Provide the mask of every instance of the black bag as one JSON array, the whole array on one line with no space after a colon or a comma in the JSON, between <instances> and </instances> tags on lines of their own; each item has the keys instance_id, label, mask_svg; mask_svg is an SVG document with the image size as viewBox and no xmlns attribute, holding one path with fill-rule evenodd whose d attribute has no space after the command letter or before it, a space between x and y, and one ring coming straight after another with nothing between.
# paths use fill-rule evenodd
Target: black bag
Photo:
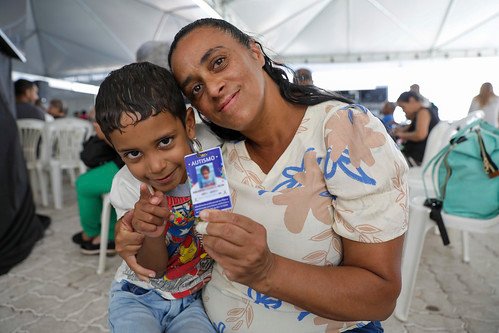
<instances>
[{"instance_id":1,"label":"black bag","mask_svg":"<svg viewBox=\"0 0 499 333\"><path fill-rule=\"evenodd\" d=\"M110 161L114 161L118 156L114 149L110 146L103 140L100 139L96 136L91 136L87 141L83 143L83 149L80 154L80 158L88 168L94 168Z\"/></svg>"}]
</instances>

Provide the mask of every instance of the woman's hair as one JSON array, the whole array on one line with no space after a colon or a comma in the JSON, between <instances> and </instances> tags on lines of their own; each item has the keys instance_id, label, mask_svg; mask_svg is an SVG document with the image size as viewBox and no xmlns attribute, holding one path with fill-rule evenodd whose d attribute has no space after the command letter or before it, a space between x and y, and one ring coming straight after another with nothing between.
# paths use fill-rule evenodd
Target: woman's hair
<instances>
[{"instance_id":1,"label":"woman's hair","mask_svg":"<svg viewBox=\"0 0 499 333\"><path fill-rule=\"evenodd\" d=\"M280 92L284 99L292 103L304 105L315 105L328 100L336 100L348 103L352 103L352 101L336 93L322 89L312 85L299 85L289 81L285 68L293 72L290 68L283 64L275 62L265 53L261 44L255 41L259 46L264 56L265 62L263 68L266 72L279 87ZM171 68L171 57L178 43L181 39L192 31L198 28L205 27L215 28L230 35L241 44L249 49L251 42L255 40L227 21L211 18L204 18L193 22L185 26L176 34L171 46L168 57L168 61ZM237 140L244 139L243 135L237 131L221 127L209 121L201 114L201 118L211 129L216 134L223 139L232 140Z\"/></svg>"},{"instance_id":2,"label":"woman's hair","mask_svg":"<svg viewBox=\"0 0 499 333\"><path fill-rule=\"evenodd\" d=\"M483 83L480 89L480 93L474 98L479 102L480 107L482 107L488 104L491 97L494 96L493 87L491 83L490 82L486 82L484 83Z\"/></svg>"},{"instance_id":3,"label":"woman's hair","mask_svg":"<svg viewBox=\"0 0 499 333\"><path fill-rule=\"evenodd\" d=\"M406 91L401 94L397 100L397 102L401 102L408 103L411 97L415 99L416 101L421 102L421 95L414 91Z\"/></svg>"}]
</instances>

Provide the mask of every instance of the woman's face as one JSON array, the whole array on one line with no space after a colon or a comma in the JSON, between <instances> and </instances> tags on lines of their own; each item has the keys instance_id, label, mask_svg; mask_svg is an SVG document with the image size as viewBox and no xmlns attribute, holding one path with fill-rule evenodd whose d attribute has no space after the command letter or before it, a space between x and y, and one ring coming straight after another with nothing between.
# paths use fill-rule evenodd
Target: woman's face
<instances>
[{"instance_id":1,"label":"woman's face","mask_svg":"<svg viewBox=\"0 0 499 333\"><path fill-rule=\"evenodd\" d=\"M220 126L243 132L251 128L263 109L265 97L265 75L263 69L264 59L259 46L252 42L249 49L244 46L227 33L213 27L201 27L190 32L179 41L172 55L171 62L172 71L184 94L189 98L191 102L202 114L213 122Z\"/></svg>"},{"instance_id":2,"label":"woman's face","mask_svg":"<svg viewBox=\"0 0 499 333\"><path fill-rule=\"evenodd\" d=\"M406 115L407 118L411 119L414 114L422 107L422 104L412 97L411 96L407 102L400 101L396 104L401 107Z\"/></svg>"}]
</instances>

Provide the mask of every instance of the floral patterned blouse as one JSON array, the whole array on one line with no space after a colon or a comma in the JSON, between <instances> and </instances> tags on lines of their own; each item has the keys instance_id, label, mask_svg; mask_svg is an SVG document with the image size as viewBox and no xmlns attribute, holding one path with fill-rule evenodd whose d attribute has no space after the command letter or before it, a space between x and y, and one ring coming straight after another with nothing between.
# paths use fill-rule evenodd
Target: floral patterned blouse
<instances>
[{"instance_id":1,"label":"floral patterned blouse","mask_svg":"<svg viewBox=\"0 0 499 333\"><path fill-rule=\"evenodd\" d=\"M244 141L225 143L223 149L227 175L232 193L234 212L249 217L265 226L270 250L278 255L313 265L338 265L343 257L340 236L351 240L368 243L388 241L401 235L407 230L408 212L406 173L408 165L381 122L362 106L329 101L308 108L293 140L268 174L264 174L256 163L252 161L246 149ZM319 317L281 300L260 293L246 286L227 280L222 274L222 268L215 262L211 280L203 290L203 300L207 313L219 332L340 332L362 326L368 322L338 322Z\"/></svg>"}]
</instances>

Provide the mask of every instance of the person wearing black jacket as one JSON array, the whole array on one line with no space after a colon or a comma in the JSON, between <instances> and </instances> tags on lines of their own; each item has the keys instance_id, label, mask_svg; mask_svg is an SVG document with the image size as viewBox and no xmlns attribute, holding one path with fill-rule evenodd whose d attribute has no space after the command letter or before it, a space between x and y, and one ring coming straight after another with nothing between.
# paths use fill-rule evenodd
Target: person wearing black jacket
<instances>
[{"instance_id":1,"label":"person wearing black jacket","mask_svg":"<svg viewBox=\"0 0 499 333\"><path fill-rule=\"evenodd\" d=\"M2 135L2 142L0 149L0 191L0 275L6 274L16 265L28 257L37 241L43 238L45 229L49 226L51 219L47 216L36 214L36 209L29 181L28 173L22 150L15 118L8 106L5 95L0 90L0 131Z\"/></svg>"},{"instance_id":2,"label":"person wearing black jacket","mask_svg":"<svg viewBox=\"0 0 499 333\"><path fill-rule=\"evenodd\" d=\"M124 164L120 157L110 145L106 142L103 134L95 120L94 116L95 112L91 112L90 120L94 126L96 134L87 140L80 155L81 159L90 170L80 176L76 182L77 199L79 208L80 221L83 231L76 233L73 237L73 242L80 245L82 254L98 254L101 240L100 237L101 226L100 222L102 209L102 195L110 192L113 178L118 171ZM114 254L114 227L116 223L116 213L112 208L109 226L109 236L107 250L107 254Z\"/></svg>"}]
</instances>

